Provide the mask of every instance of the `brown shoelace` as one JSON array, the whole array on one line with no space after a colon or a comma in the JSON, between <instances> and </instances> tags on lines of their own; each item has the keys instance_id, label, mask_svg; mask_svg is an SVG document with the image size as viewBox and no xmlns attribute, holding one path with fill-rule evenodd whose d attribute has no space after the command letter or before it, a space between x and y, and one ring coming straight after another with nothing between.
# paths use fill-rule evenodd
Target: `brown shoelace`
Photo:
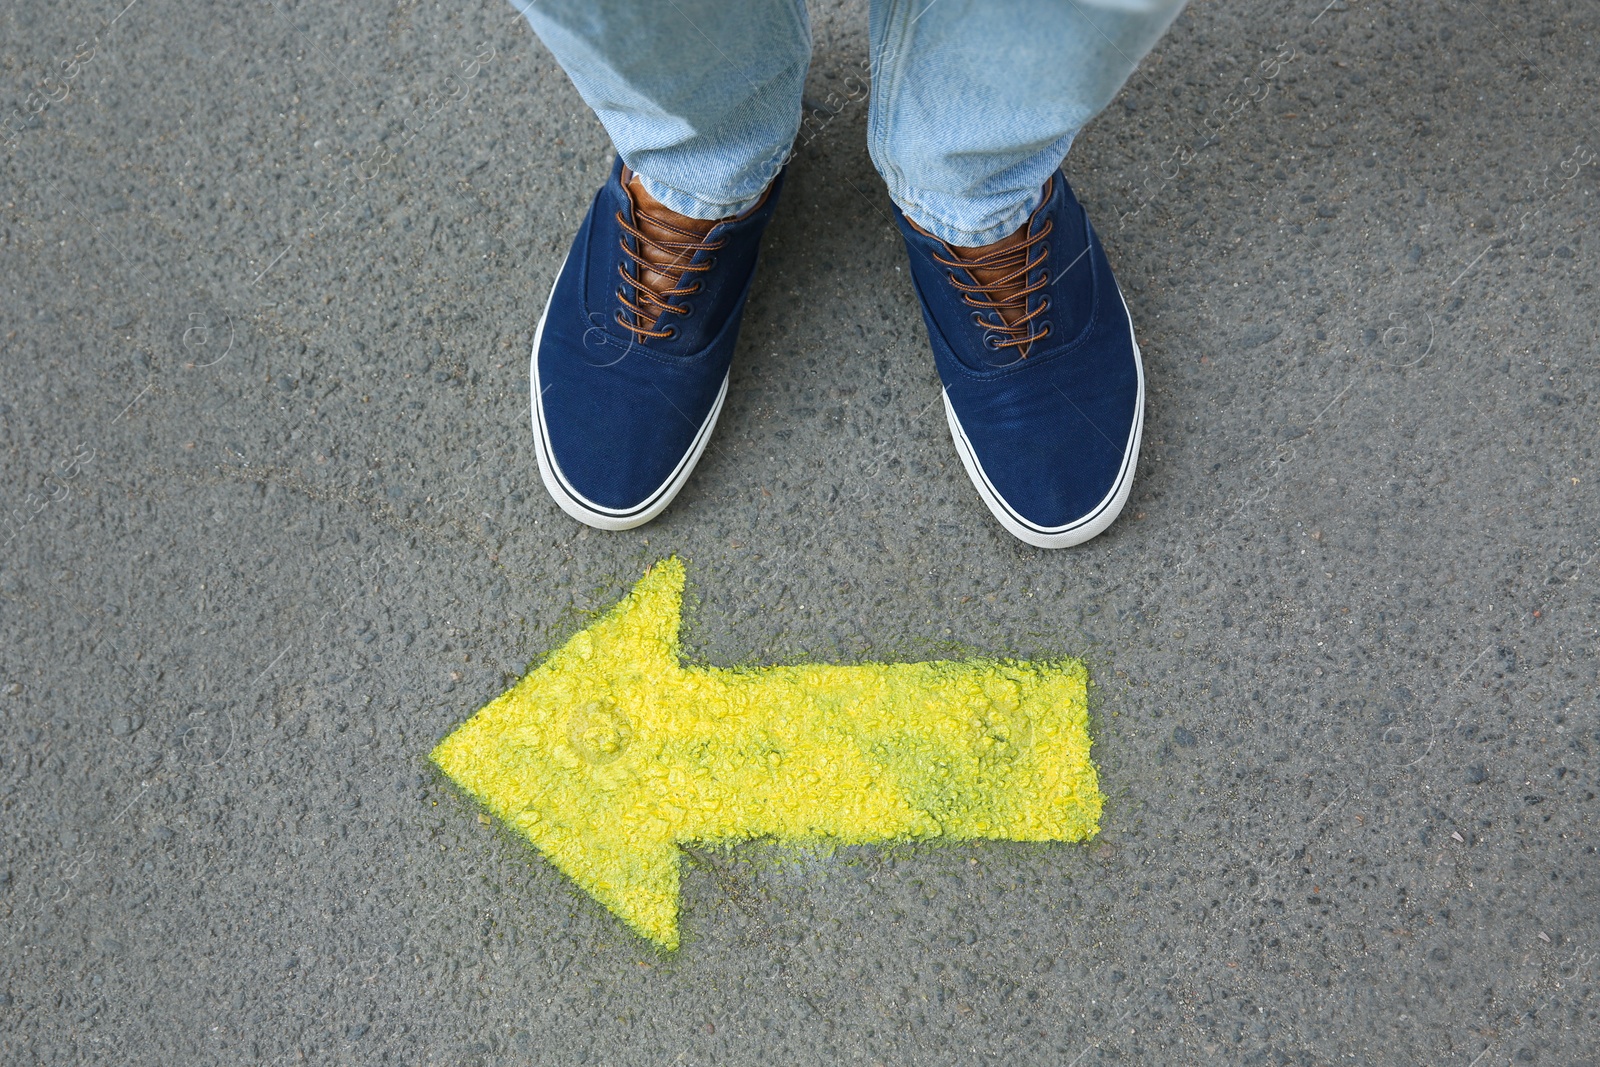
<instances>
[{"instance_id":1,"label":"brown shoelace","mask_svg":"<svg viewBox=\"0 0 1600 1067\"><path fill-rule=\"evenodd\" d=\"M964 269L976 284L969 284L952 272L949 277L951 284L961 291L964 302L979 310L972 317L996 339L985 342L996 348L1015 347L1019 358L1026 358L1032 344L1050 334L1050 324L1038 320L1050 305L1047 297L1039 300L1030 309L1030 297L1048 285L1049 277L1047 269L1036 281L1029 278L1045 264L1049 247L1038 248L1054 227L1052 221L1047 218L1038 231L1028 236L1026 226L1010 237L979 250L969 249L959 251L947 245L955 258L948 259L935 253L934 259L947 267Z\"/></svg>"},{"instance_id":2,"label":"brown shoelace","mask_svg":"<svg viewBox=\"0 0 1600 1067\"><path fill-rule=\"evenodd\" d=\"M669 339L677 333L673 326L659 326L664 314L685 315L691 308L670 303L673 298L692 295L702 289L699 281L683 284L685 275L709 270L714 261L692 262L697 253L722 248L724 241L704 239L718 221L687 220L704 226L692 228L649 212L640 203L641 196L629 187L631 175L622 182L632 201L635 223L630 223L620 211L616 215L617 224L634 240L621 239L619 243L626 259L618 264L618 271L627 286L617 288L616 295L623 307L615 313L616 323L634 334L641 344L648 339Z\"/></svg>"}]
</instances>

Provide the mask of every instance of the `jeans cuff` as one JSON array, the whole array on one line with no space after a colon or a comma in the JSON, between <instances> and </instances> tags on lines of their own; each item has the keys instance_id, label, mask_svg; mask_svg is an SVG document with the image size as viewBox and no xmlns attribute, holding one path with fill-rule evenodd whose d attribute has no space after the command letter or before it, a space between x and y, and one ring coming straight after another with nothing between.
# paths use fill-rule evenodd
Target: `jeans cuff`
<instances>
[{"instance_id":1,"label":"jeans cuff","mask_svg":"<svg viewBox=\"0 0 1600 1067\"><path fill-rule=\"evenodd\" d=\"M670 210L692 218L710 221L721 220L742 214L757 204L771 181L770 177L755 195L745 200L725 201L709 201L655 180L635 170L641 183L649 194Z\"/></svg>"},{"instance_id":2,"label":"jeans cuff","mask_svg":"<svg viewBox=\"0 0 1600 1067\"><path fill-rule=\"evenodd\" d=\"M919 195L916 191L895 188L891 184L889 191L891 198L906 217L928 232L949 244L959 247L976 247L989 244L1009 236L1026 224L1031 214L1042 202L1042 188L1036 189L999 215L998 221L989 221L995 218L995 209L986 205L980 220L975 220L972 212L963 213L961 204L955 203L948 197ZM945 221L951 218L962 219L961 224ZM982 228L973 229L974 223Z\"/></svg>"}]
</instances>

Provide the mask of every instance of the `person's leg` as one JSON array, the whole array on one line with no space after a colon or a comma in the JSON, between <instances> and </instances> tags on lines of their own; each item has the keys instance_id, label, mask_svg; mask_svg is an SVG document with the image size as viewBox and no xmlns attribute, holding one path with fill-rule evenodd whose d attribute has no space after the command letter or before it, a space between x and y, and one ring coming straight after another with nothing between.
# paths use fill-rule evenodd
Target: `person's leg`
<instances>
[{"instance_id":1,"label":"person's leg","mask_svg":"<svg viewBox=\"0 0 1600 1067\"><path fill-rule=\"evenodd\" d=\"M973 0L876 0L872 15L874 79L869 127L872 156L889 186L942 383L947 418L959 457L985 505L1008 532L1035 547L1058 548L1080 544L1107 530L1129 499L1142 433L1144 374L1129 314L1095 234L1059 168L1076 132L1103 108L1182 6L1182 0L1014 0L990 5Z\"/></svg>"},{"instance_id":2,"label":"person's leg","mask_svg":"<svg viewBox=\"0 0 1600 1067\"><path fill-rule=\"evenodd\" d=\"M869 149L894 201L909 218L937 237L958 246L983 246L1015 232L1040 202L1043 185L1059 167L1078 131L1104 108L1183 7L1184 0L1009 0L998 4L972 0L874 0L870 22L873 74L869 121Z\"/></svg>"},{"instance_id":3,"label":"person's leg","mask_svg":"<svg viewBox=\"0 0 1600 1067\"><path fill-rule=\"evenodd\" d=\"M627 530L656 518L682 489L707 445L728 390L729 370L764 231L782 188L781 169L799 125L803 79L809 60L809 26L802 0L514 0L607 129L619 155L580 226L535 331L530 373L532 419L540 476L553 499L568 515L598 529Z\"/></svg>"},{"instance_id":4,"label":"person's leg","mask_svg":"<svg viewBox=\"0 0 1600 1067\"><path fill-rule=\"evenodd\" d=\"M803 84L810 57L810 30L803 0L664 0L513 0L604 126L623 161L653 198L673 212L702 220L734 216L754 205L780 168L799 128Z\"/></svg>"}]
</instances>

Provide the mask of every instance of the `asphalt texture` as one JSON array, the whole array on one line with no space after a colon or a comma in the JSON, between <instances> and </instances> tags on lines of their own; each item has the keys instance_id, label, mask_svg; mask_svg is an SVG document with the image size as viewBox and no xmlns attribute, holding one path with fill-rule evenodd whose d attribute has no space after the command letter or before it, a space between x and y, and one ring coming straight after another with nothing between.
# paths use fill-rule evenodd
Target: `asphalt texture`
<instances>
[{"instance_id":1,"label":"asphalt texture","mask_svg":"<svg viewBox=\"0 0 1600 1067\"><path fill-rule=\"evenodd\" d=\"M1073 150L1065 169L1104 237L1140 333L1150 387L1144 456L1124 518L1090 545L1055 553L1025 548L994 524L960 470L888 201L864 151L865 6L816 4L810 117L764 255L715 445L665 517L630 534L593 533L564 518L540 488L528 420L527 353L543 298L610 154L604 133L519 17L501 4L72 3L10 3L0 15L5 121L0 220L0 503L0 1060L7 1064L1271 1064L1590 1065L1600 1062L1600 775L1597 210L1600 206L1600 7L1582 0L1197 1ZM684 855L683 948L658 953L497 825L426 761L435 743L628 589L650 563L675 552L690 570L689 655L719 665L1005 656L1083 659L1093 679L1095 753L1108 801L1099 837L1088 844L694 849Z\"/></svg>"}]
</instances>

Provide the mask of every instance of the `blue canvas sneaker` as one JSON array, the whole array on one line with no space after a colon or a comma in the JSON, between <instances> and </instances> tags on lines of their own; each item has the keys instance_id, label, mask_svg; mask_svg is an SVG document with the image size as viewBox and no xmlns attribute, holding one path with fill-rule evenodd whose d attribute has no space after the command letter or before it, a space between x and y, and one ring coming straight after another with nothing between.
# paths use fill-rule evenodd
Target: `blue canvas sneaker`
<instances>
[{"instance_id":1,"label":"blue canvas sneaker","mask_svg":"<svg viewBox=\"0 0 1600 1067\"><path fill-rule=\"evenodd\" d=\"M557 278L535 334L531 361L532 417L541 480L563 511L585 524L607 530L631 529L655 518L679 492L706 447L726 394L731 360L764 229L772 215L783 177L778 175L757 205L735 218L717 221L693 220L662 207L618 160L589 209Z\"/></svg>"},{"instance_id":2,"label":"blue canvas sneaker","mask_svg":"<svg viewBox=\"0 0 1600 1067\"><path fill-rule=\"evenodd\" d=\"M1043 201L1022 228L1004 240L978 248L955 248L921 229L896 210L940 377L948 422L961 460L984 502L1008 532L1031 545L1049 549L1077 545L1105 531L1126 504L1134 475L1142 430L1144 390L1142 363L1127 310L1098 239L1064 178L1057 173L1045 187Z\"/></svg>"}]
</instances>

